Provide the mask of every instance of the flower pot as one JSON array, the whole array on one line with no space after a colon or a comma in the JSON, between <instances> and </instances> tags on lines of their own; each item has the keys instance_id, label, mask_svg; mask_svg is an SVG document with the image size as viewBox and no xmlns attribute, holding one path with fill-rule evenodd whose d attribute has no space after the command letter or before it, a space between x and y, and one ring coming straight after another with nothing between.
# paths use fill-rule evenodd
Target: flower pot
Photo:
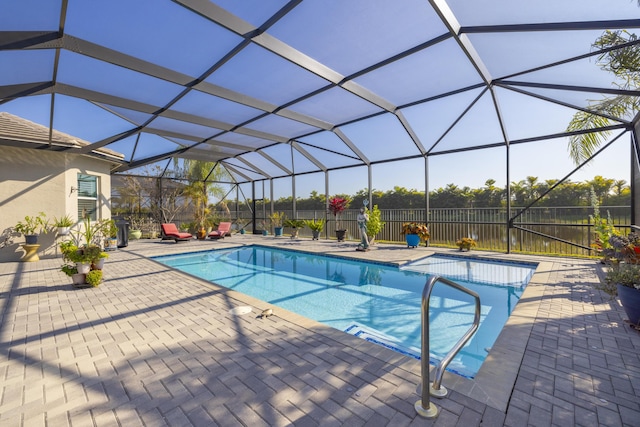
<instances>
[{"instance_id":1,"label":"flower pot","mask_svg":"<svg viewBox=\"0 0 640 427\"><path fill-rule=\"evenodd\" d=\"M419 246L420 242L420 238L418 234L406 234L405 236L408 248L415 248Z\"/></svg>"},{"instance_id":2,"label":"flower pot","mask_svg":"<svg viewBox=\"0 0 640 427\"><path fill-rule=\"evenodd\" d=\"M268 231L266 230L262 230L262 234L263 236L267 236L268 235Z\"/></svg>"},{"instance_id":3,"label":"flower pot","mask_svg":"<svg viewBox=\"0 0 640 427\"><path fill-rule=\"evenodd\" d=\"M94 262L91 266L91 269L95 269L102 270L105 262L105 258L100 258Z\"/></svg>"},{"instance_id":4,"label":"flower pot","mask_svg":"<svg viewBox=\"0 0 640 427\"><path fill-rule=\"evenodd\" d=\"M76 263L76 266L79 274L86 274L90 271L91 265L90 263Z\"/></svg>"},{"instance_id":5,"label":"flower pot","mask_svg":"<svg viewBox=\"0 0 640 427\"><path fill-rule=\"evenodd\" d=\"M240 234L244 235L246 232L244 228L240 230Z\"/></svg>"},{"instance_id":6,"label":"flower pot","mask_svg":"<svg viewBox=\"0 0 640 427\"><path fill-rule=\"evenodd\" d=\"M72 284L75 286L80 286L85 285L85 274L81 273L77 273L72 275L71 276L72 280Z\"/></svg>"},{"instance_id":7,"label":"flower pot","mask_svg":"<svg viewBox=\"0 0 640 427\"><path fill-rule=\"evenodd\" d=\"M640 324L640 290L618 284L617 285L617 290L620 301L629 319L630 323L636 325Z\"/></svg>"},{"instance_id":8,"label":"flower pot","mask_svg":"<svg viewBox=\"0 0 640 427\"><path fill-rule=\"evenodd\" d=\"M274 227L274 234L276 237L284 235L283 234L283 227Z\"/></svg>"},{"instance_id":9,"label":"flower pot","mask_svg":"<svg viewBox=\"0 0 640 427\"><path fill-rule=\"evenodd\" d=\"M29 245L34 245L38 243L38 235L36 234L32 235L25 235L25 243Z\"/></svg>"},{"instance_id":10,"label":"flower pot","mask_svg":"<svg viewBox=\"0 0 640 427\"><path fill-rule=\"evenodd\" d=\"M197 231L196 236L196 238L200 240L204 240L207 236L207 231L205 228L201 228Z\"/></svg>"},{"instance_id":11,"label":"flower pot","mask_svg":"<svg viewBox=\"0 0 640 427\"><path fill-rule=\"evenodd\" d=\"M60 236L64 236L68 235L70 231L70 227L57 227L57 234Z\"/></svg>"},{"instance_id":12,"label":"flower pot","mask_svg":"<svg viewBox=\"0 0 640 427\"><path fill-rule=\"evenodd\" d=\"M116 237L112 237L114 238L107 238L105 241L105 251L113 251L117 250L118 245L118 241Z\"/></svg>"},{"instance_id":13,"label":"flower pot","mask_svg":"<svg viewBox=\"0 0 640 427\"><path fill-rule=\"evenodd\" d=\"M312 230L312 240L319 240L320 231L316 230Z\"/></svg>"},{"instance_id":14,"label":"flower pot","mask_svg":"<svg viewBox=\"0 0 640 427\"><path fill-rule=\"evenodd\" d=\"M140 239L142 235L142 230L132 229L130 231L129 229L129 234L128 236L130 240L135 240Z\"/></svg>"},{"instance_id":15,"label":"flower pot","mask_svg":"<svg viewBox=\"0 0 640 427\"><path fill-rule=\"evenodd\" d=\"M346 229L342 230L336 230L336 235L338 242L343 242L345 239L347 231Z\"/></svg>"}]
</instances>

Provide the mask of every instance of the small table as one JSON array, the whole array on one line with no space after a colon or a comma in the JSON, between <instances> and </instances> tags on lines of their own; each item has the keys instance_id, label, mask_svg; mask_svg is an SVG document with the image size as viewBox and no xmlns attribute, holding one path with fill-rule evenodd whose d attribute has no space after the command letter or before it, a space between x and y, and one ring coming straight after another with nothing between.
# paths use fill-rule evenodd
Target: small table
<instances>
[{"instance_id":1,"label":"small table","mask_svg":"<svg viewBox=\"0 0 640 427\"><path fill-rule=\"evenodd\" d=\"M26 262L32 262L39 261L38 251L40 247L40 244L21 244L21 246L25 251L25 253L21 259L21 261Z\"/></svg>"}]
</instances>

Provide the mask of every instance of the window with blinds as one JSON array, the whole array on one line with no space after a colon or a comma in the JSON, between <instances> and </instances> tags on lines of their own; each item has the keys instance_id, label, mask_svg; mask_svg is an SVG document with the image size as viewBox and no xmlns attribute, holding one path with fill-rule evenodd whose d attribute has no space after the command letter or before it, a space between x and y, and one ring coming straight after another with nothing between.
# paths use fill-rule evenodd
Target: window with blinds
<instances>
[{"instance_id":1,"label":"window with blinds","mask_svg":"<svg viewBox=\"0 0 640 427\"><path fill-rule=\"evenodd\" d=\"M78 218L84 218L85 215L89 215L90 220L94 221L97 220L97 182L98 180L96 176L82 174L78 174L77 182L78 194Z\"/></svg>"}]
</instances>

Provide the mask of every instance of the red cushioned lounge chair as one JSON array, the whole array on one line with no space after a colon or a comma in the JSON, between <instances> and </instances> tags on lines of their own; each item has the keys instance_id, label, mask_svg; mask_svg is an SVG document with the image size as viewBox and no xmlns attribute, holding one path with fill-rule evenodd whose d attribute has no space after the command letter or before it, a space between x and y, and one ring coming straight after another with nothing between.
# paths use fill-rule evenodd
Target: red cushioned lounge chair
<instances>
[{"instance_id":1,"label":"red cushioned lounge chair","mask_svg":"<svg viewBox=\"0 0 640 427\"><path fill-rule=\"evenodd\" d=\"M162 240L174 240L175 242L182 241L187 241L192 239L192 234L185 232L180 232L174 223L165 223L161 224L162 232Z\"/></svg>"},{"instance_id":2,"label":"red cushioned lounge chair","mask_svg":"<svg viewBox=\"0 0 640 427\"><path fill-rule=\"evenodd\" d=\"M217 229L209 233L208 237L212 239L216 239L223 238L226 236L230 236L231 228L231 222L220 222Z\"/></svg>"}]
</instances>

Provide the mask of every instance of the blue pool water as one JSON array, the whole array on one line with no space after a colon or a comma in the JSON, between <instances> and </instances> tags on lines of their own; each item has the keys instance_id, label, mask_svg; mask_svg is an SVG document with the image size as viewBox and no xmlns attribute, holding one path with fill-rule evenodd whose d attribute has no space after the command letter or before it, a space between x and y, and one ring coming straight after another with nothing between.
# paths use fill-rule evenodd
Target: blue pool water
<instances>
[{"instance_id":1,"label":"blue pool water","mask_svg":"<svg viewBox=\"0 0 640 427\"><path fill-rule=\"evenodd\" d=\"M421 294L430 273L445 276L478 293L481 299L481 324L477 332L452 362L449 369L467 377L474 377L535 270L535 265L480 261L467 258L431 256L398 268L394 266L257 246L156 257L156 261L278 306L325 324L414 357L419 358L421 343ZM430 303L430 354L432 361L438 361L447 353L472 324L474 312L474 301L469 295L443 285L436 285Z\"/></svg>"}]
</instances>

